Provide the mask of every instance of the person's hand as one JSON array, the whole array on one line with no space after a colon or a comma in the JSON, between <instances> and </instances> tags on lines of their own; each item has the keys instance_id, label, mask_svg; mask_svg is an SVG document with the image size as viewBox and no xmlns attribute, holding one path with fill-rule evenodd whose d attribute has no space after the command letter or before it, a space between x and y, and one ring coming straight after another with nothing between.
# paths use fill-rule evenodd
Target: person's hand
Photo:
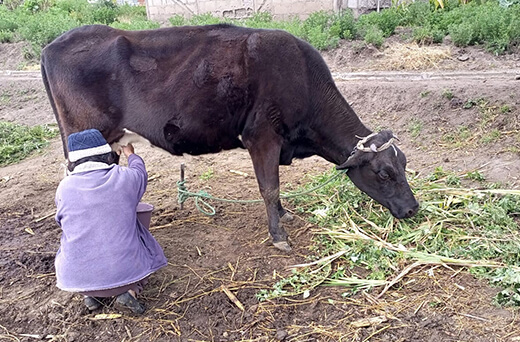
<instances>
[{"instance_id":1,"label":"person's hand","mask_svg":"<svg viewBox=\"0 0 520 342\"><path fill-rule=\"evenodd\" d=\"M124 146L122 146L122 150L125 156L128 158L129 156L130 155L135 153L133 145L129 143L128 145Z\"/></svg>"}]
</instances>

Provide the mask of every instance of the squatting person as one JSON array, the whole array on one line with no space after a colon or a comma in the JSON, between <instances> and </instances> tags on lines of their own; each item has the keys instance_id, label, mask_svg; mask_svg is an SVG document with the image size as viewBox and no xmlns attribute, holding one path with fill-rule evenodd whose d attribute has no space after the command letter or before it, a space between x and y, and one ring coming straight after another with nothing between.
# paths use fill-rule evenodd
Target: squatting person
<instances>
[{"instance_id":1,"label":"squatting person","mask_svg":"<svg viewBox=\"0 0 520 342\"><path fill-rule=\"evenodd\" d=\"M80 132L71 134L68 138L68 175L59 183L55 200L57 208L56 219L62 230L60 245L55 261L57 285L60 289L85 295L85 303L89 310L98 309L102 303L102 298L116 297L115 303L139 314L145 312L145 307L136 298L147 282L148 276L167 264L163 250L148 230L137 219L136 208L146 189L148 177L144 162L141 157L135 154L132 144L122 147L122 153L128 158L128 167L118 166L119 155L113 151L99 131L94 128Z\"/></svg>"}]
</instances>

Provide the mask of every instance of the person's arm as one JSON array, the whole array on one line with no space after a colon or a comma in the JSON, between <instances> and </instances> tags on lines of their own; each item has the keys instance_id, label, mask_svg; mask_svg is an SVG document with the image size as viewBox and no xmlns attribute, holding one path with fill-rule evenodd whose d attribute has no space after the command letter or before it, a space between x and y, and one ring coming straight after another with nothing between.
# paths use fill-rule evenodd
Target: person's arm
<instances>
[{"instance_id":1,"label":"person's arm","mask_svg":"<svg viewBox=\"0 0 520 342\"><path fill-rule=\"evenodd\" d=\"M128 168L133 171L136 176L138 187L138 197L140 201L146 190L148 177L148 176L143 159L135 153L134 148L132 144L127 145L122 147L123 154L127 157L128 161Z\"/></svg>"}]
</instances>

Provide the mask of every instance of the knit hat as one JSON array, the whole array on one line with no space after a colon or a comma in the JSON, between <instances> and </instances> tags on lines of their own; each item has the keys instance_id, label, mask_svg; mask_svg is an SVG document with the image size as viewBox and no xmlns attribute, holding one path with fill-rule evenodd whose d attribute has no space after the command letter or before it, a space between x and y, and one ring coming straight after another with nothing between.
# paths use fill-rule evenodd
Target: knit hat
<instances>
[{"instance_id":1,"label":"knit hat","mask_svg":"<svg viewBox=\"0 0 520 342\"><path fill-rule=\"evenodd\" d=\"M75 162L82 158L99 155L111 152L112 150L99 130L95 129L90 129L71 134L68 138L68 158L70 162Z\"/></svg>"}]
</instances>

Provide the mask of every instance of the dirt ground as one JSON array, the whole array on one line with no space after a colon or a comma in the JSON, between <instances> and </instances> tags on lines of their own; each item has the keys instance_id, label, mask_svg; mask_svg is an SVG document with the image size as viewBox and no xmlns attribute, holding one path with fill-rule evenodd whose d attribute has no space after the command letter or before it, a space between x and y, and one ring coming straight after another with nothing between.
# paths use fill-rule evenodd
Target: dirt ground
<instances>
[{"instance_id":1,"label":"dirt ground","mask_svg":"<svg viewBox=\"0 0 520 342\"><path fill-rule=\"evenodd\" d=\"M313 227L300 215L287 227L294 247L292 254L284 254L273 248L268 241L265 209L262 204L214 203L218 214L211 217L199 213L190 199L181 211L176 200L180 163L185 163L187 185L190 190L206 190L215 196L232 199L256 199L260 197L248 153L240 150L211 155L175 157L143 145L136 145L136 152L145 158L150 177L149 188L143 200L154 205L151 230L165 251L170 264L153 275L141 298L148 310L142 317L118 311L109 301L100 312L88 312L79 296L61 291L55 287L54 256L58 248L60 229L54 221L54 192L64 172L61 141L56 137L48 147L19 164L0 168L0 340L13 341L408 341L520 341L520 319L518 310L496 307L491 299L498 290L461 269L419 268L378 300L376 292L361 292L351 297L342 296L344 288L318 287L306 299L300 296L260 302L254 296L260 289L269 289L281 277L290 274L289 266L307 261L313 241ZM446 44L448 57L429 69L392 71L388 66L395 57L388 54L390 44L379 50L356 43L344 43L340 48L322 53L335 76L339 89L365 123L374 130L390 127L401 139L400 146L407 156L410 169L425 175L438 167L460 173L477 169L491 182L498 182L505 187L518 189L520 185L520 55L493 56L478 48L459 49ZM31 65L23 60L23 44L2 44L0 53L0 119L30 125L55 123L38 73L16 72ZM292 190L312 176L328 170L333 166L320 158L312 157L281 168L282 190ZM232 292L245 308L240 309L226 296L223 287ZM99 313L119 315L99 317Z\"/></svg>"}]
</instances>

